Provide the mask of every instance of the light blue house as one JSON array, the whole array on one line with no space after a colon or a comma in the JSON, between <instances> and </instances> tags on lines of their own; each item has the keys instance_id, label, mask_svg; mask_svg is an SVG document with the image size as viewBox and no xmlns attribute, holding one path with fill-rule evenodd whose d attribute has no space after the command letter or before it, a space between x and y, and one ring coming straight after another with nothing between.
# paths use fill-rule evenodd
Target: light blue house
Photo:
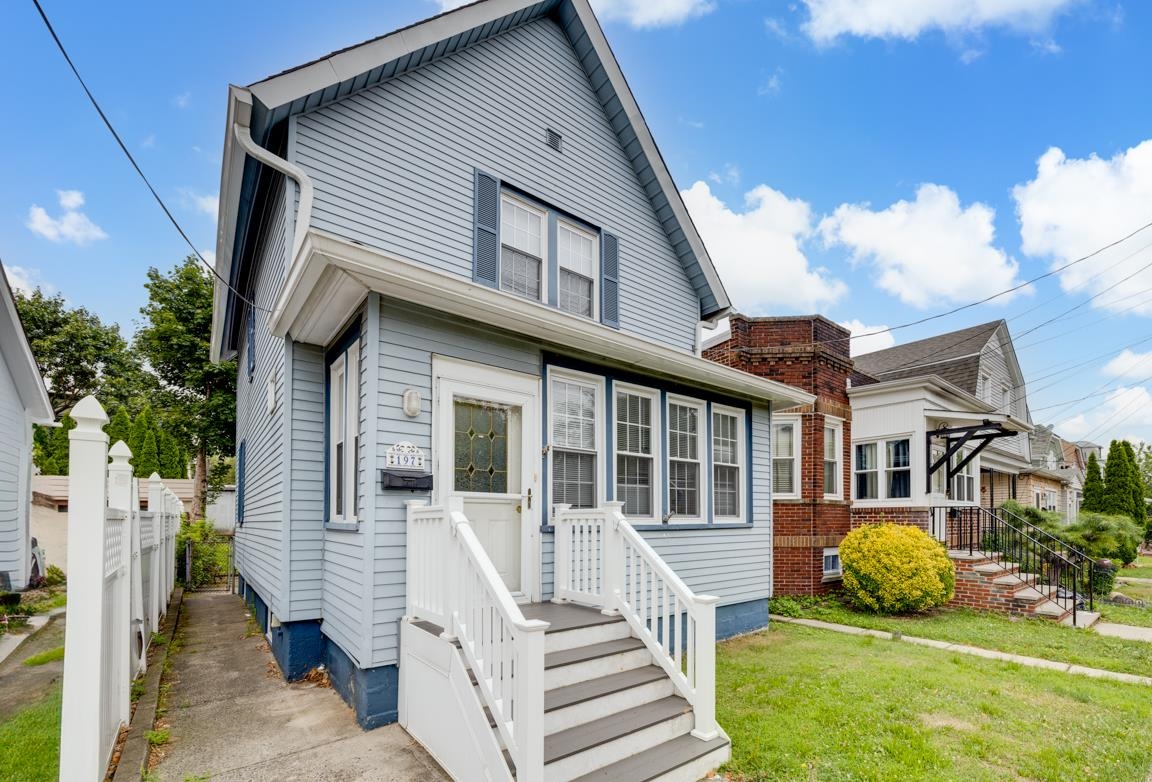
<instances>
[{"instance_id":1,"label":"light blue house","mask_svg":"<svg viewBox=\"0 0 1152 782\"><path fill-rule=\"evenodd\" d=\"M25 589L33 569L29 517L31 509L32 427L34 423L48 424L54 421L54 414L42 379L21 323L12 291L2 265L0 265L0 583L14 590Z\"/></svg>"},{"instance_id":2,"label":"light blue house","mask_svg":"<svg viewBox=\"0 0 1152 782\"><path fill-rule=\"evenodd\" d=\"M285 675L292 679L323 663L366 728L399 719L450 770L483 766L490 778L569 779L606 767L624 779L655 756L688 779L727 758L727 742L714 720L710 652L714 639L765 626L771 583L770 414L773 405L810 403L808 394L700 358L700 327L728 312L728 298L587 0L484 0L333 54L244 88L230 89L222 180L217 270L213 347L215 357L239 356L236 565Z\"/></svg>"}]
</instances>

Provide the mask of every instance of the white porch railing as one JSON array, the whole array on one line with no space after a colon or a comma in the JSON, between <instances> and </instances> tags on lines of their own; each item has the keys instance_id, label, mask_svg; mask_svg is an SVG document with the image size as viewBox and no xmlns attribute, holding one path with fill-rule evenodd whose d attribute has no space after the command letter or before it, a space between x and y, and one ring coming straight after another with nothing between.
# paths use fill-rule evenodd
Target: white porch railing
<instances>
[{"instance_id":1,"label":"white porch railing","mask_svg":"<svg viewBox=\"0 0 1152 782\"><path fill-rule=\"evenodd\" d=\"M715 610L718 597L694 594L628 522L622 512L623 502L610 502L600 509L561 509L554 515L555 541L555 599L595 606L607 613L621 613L667 673L680 694L693 706L695 723L693 735L708 740L719 734L715 716Z\"/></svg>"},{"instance_id":2,"label":"white porch railing","mask_svg":"<svg viewBox=\"0 0 1152 782\"><path fill-rule=\"evenodd\" d=\"M452 498L446 508L409 503L407 533L407 619L428 621L443 628L443 638L458 640L468 665L477 679L483 702L490 711L516 769L516 779L537 780L543 779L544 645L547 622L526 619L483 548L463 511L462 501Z\"/></svg>"},{"instance_id":3,"label":"white porch railing","mask_svg":"<svg viewBox=\"0 0 1152 782\"><path fill-rule=\"evenodd\" d=\"M129 720L131 680L143 670L148 644L168 601L174 582L174 540L183 504L153 476L149 513L139 512L138 483L132 478L131 452L122 441L108 449L108 438L102 429L109 419L95 398L86 396L70 413L78 425L69 432L68 609L64 664L59 779L63 782L103 780L121 725ZM143 570L150 569L150 583L144 583ZM153 611L144 611L146 601L155 605ZM140 526L145 515L149 516L145 527Z\"/></svg>"}]
</instances>

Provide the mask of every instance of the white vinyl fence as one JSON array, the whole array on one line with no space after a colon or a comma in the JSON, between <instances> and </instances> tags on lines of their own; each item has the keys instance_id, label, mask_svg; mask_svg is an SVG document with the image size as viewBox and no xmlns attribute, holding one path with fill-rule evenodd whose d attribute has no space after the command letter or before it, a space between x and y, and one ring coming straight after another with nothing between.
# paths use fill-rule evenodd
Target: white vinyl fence
<instances>
[{"instance_id":1,"label":"white vinyl fence","mask_svg":"<svg viewBox=\"0 0 1152 782\"><path fill-rule=\"evenodd\" d=\"M102 781L120 729L129 719L131 680L144 670L148 643L166 610L174 585L175 568L174 547L183 505L155 473L148 482L148 511L140 512L138 482L132 477L131 450L121 441L109 448L103 428L109 420L99 401L89 395L70 412L77 426L69 432L68 604L65 648L59 779L63 782L97 782Z\"/></svg>"}]
</instances>

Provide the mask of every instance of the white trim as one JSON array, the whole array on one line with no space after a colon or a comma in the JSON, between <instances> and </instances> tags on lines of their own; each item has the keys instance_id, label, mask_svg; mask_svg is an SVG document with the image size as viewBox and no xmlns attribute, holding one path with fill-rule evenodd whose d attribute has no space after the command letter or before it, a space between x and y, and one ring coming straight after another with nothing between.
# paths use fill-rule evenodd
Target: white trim
<instances>
[{"instance_id":1,"label":"white trim","mask_svg":"<svg viewBox=\"0 0 1152 782\"><path fill-rule=\"evenodd\" d=\"M5 361L11 373L23 407L33 423L47 424L56 420L52 406L17 310L14 295L2 263L0 263L0 314L7 323L7 328L0 328L0 361Z\"/></svg>"},{"instance_id":2,"label":"white trim","mask_svg":"<svg viewBox=\"0 0 1152 782\"><path fill-rule=\"evenodd\" d=\"M801 457L803 446L801 435L801 417L797 415L778 414L771 417L771 444L769 452L770 467L773 481L772 492L773 499L799 499L801 495L802 467ZM775 484L775 472L774 465L777 460L783 461L790 458L785 456L776 456L777 428L783 426L792 426L792 454L791 459L793 463L792 478L792 490L787 492L779 489Z\"/></svg>"},{"instance_id":3,"label":"white trim","mask_svg":"<svg viewBox=\"0 0 1152 782\"><path fill-rule=\"evenodd\" d=\"M690 523L698 524L707 523L706 508L710 497L711 477L708 473L709 459L705 458L710 451L711 443L708 435L710 428L707 403L703 400L667 393L665 409L663 413L664 423L663 433L667 455L665 461L665 483L669 497L667 520L667 524ZM697 513L692 516L676 514L672 508L673 502L671 482L671 465L672 461L688 463L696 463L698 467L697 490ZM673 405L697 410L696 459L672 457L670 428L671 422L670 408Z\"/></svg>"},{"instance_id":4,"label":"white trim","mask_svg":"<svg viewBox=\"0 0 1152 782\"><path fill-rule=\"evenodd\" d=\"M649 399L650 405L650 445L651 453L645 456L651 459L651 503L652 513L646 517L624 512L631 523L654 524L661 523L664 492L662 446L665 436L663 411L660 390L621 382L613 382L613 420L606 423L612 428L613 434L612 472L614 480L614 498L619 501L623 501L620 496L619 471L619 455L642 457L646 455L635 452L621 452L619 448L620 441L617 429L619 403L616 395L621 393L639 396Z\"/></svg>"},{"instance_id":5,"label":"white trim","mask_svg":"<svg viewBox=\"0 0 1152 782\"><path fill-rule=\"evenodd\" d=\"M919 452L914 432L905 432L852 441L852 502L864 507L884 503L910 504L917 494L915 481L918 473L917 466ZM856 450L858 446L873 444L876 449L877 497L864 499L856 497L856 481L857 467ZM894 470L909 471L909 497L890 497L887 490L889 473ZM895 468L888 465L887 444L907 440L909 444L909 466Z\"/></svg>"},{"instance_id":6,"label":"white trim","mask_svg":"<svg viewBox=\"0 0 1152 782\"><path fill-rule=\"evenodd\" d=\"M291 266L270 325L274 335L296 334L335 315L312 299L313 290L328 271L346 275L364 290L371 290L418 305L479 321L493 327L531 336L535 340L573 348L644 371L759 402L771 402L788 406L814 403L814 396L798 389L695 356L690 350L681 350L491 288L462 277L403 260L338 237L311 230L299 256Z\"/></svg>"},{"instance_id":7,"label":"white trim","mask_svg":"<svg viewBox=\"0 0 1152 782\"><path fill-rule=\"evenodd\" d=\"M824 437L825 449L821 461L821 476L822 487L826 487L824 475L824 469L828 461L827 456L827 438L829 429L834 430L834 434L837 474L835 483L836 489L835 493L822 492L825 499L843 500L844 467L843 440L844 427L842 419L825 416L824 429Z\"/></svg>"},{"instance_id":8,"label":"white trim","mask_svg":"<svg viewBox=\"0 0 1152 782\"><path fill-rule=\"evenodd\" d=\"M749 521L747 488L748 470L747 413L742 409L714 403L709 406L709 445L711 457L710 461L712 470L711 481L711 506L713 523L743 523ZM734 516L722 516L716 511L715 494L715 471L717 464L715 456L715 415L729 416L736 419L736 463L720 463L720 466L735 466L738 471L737 489L738 514Z\"/></svg>"},{"instance_id":9,"label":"white trim","mask_svg":"<svg viewBox=\"0 0 1152 782\"><path fill-rule=\"evenodd\" d=\"M595 498L594 507L602 507L606 499L606 480L607 472L605 436L607 422L605 419L606 379L602 376L566 369L549 366L546 373L548 409L544 412L547 422L548 443L547 450L549 486L548 499L553 508L557 505L554 484L555 473L554 462L554 452L558 449L575 453L594 453L597 462L594 471L596 477ZM557 446L553 440L555 430L553 416L555 398L553 384L557 381L594 388L594 450Z\"/></svg>"}]
</instances>

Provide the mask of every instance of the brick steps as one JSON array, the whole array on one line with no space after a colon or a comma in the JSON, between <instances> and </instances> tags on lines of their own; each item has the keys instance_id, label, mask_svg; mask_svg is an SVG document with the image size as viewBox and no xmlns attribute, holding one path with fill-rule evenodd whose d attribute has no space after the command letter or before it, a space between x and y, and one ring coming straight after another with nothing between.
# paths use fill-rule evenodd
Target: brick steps
<instances>
[{"instance_id":1,"label":"brick steps","mask_svg":"<svg viewBox=\"0 0 1152 782\"><path fill-rule=\"evenodd\" d=\"M1018 616L1034 616L1065 623L1071 623L1071 600L1054 598L1055 588L1036 584L1036 575L1020 573L1017 563L1000 560L999 555L981 552L949 551L956 570L956 593L950 604ZM1084 621L1079 620L1077 626L1085 626Z\"/></svg>"}]
</instances>

